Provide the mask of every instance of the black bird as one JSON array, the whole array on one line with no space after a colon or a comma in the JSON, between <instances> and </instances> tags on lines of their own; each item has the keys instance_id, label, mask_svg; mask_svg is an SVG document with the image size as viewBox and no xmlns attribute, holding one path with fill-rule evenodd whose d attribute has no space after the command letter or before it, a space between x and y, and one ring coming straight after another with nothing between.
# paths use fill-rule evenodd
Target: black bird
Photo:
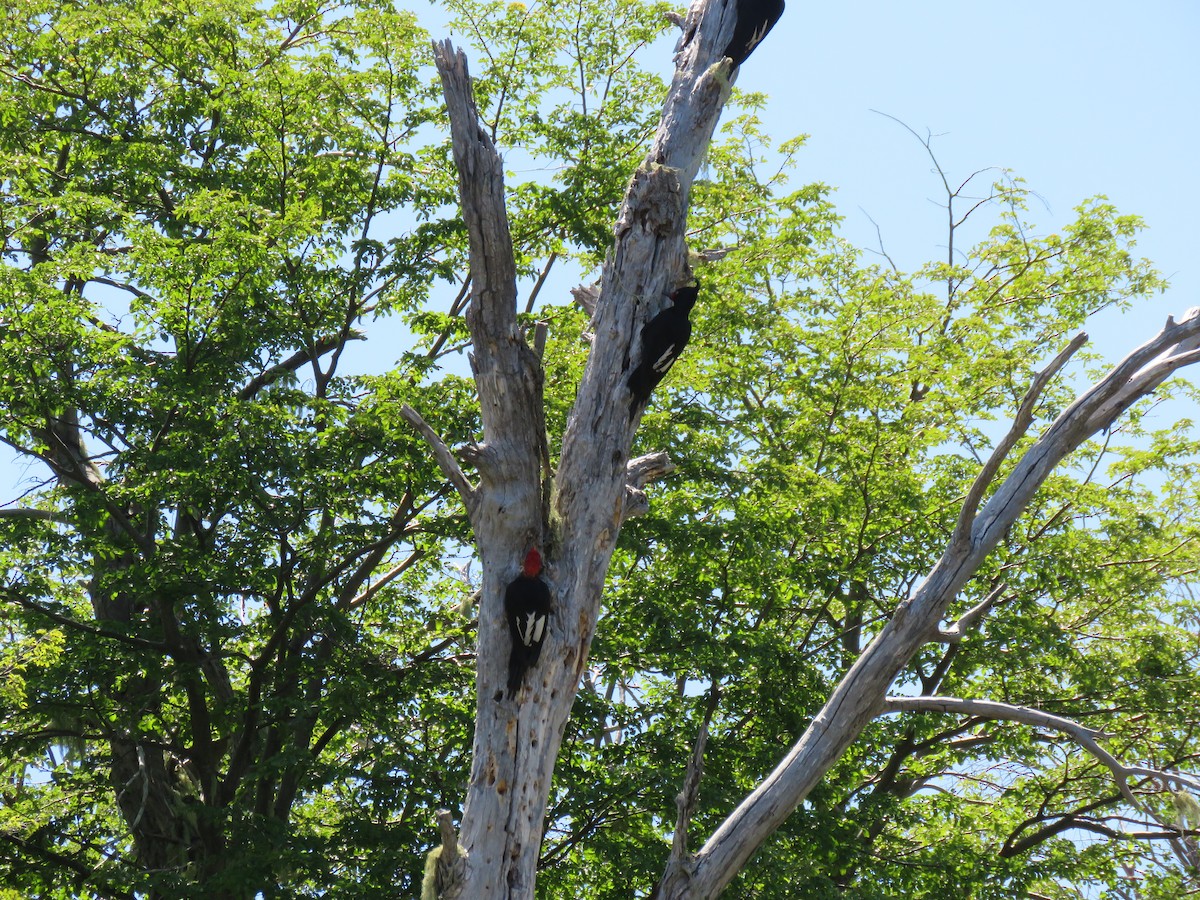
<instances>
[{"instance_id":1,"label":"black bird","mask_svg":"<svg viewBox=\"0 0 1200 900\"><path fill-rule=\"evenodd\" d=\"M691 334L691 325L688 316L696 301L699 288L698 284L679 288L670 295L672 305L664 309L643 326L641 334L641 359L629 376L627 386L632 395L629 416L632 421L638 409L645 405L654 389L663 378L686 346Z\"/></svg>"},{"instance_id":2,"label":"black bird","mask_svg":"<svg viewBox=\"0 0 1200 900\"><path fill-rule=\"evenodd\" d=\"M541 556L537 548L531 548L525 557L521 574L507 586L504 599L505 613L512 639L512 647L509 664L508 689L510 698L514 697L520 688L526 671L537 663L546 631L547 619L551 604L549 587L540 576L543 565Z\"/></svg>"},{"instance_id":3,"label":"black bird","mask_svg":"<svg viewBox=\"0 0 1200 900\"><path fill-rule=\"evenodd\" d=\"M722 56L732 59L732 68L737 68L747 59L783 14L785 6L784 0L736 0L736 21L732 37Z\"/></svg>"}]
</instances>

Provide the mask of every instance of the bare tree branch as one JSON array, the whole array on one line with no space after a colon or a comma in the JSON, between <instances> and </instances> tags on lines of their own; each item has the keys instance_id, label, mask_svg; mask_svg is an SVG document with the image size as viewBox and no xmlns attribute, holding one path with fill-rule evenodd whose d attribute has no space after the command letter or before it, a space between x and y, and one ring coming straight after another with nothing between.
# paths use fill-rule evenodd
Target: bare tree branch
<instances>
[{"instance_id":1,"label":"bare tree branch","mask_svg":"<svg viewBox=\"0 0 1200 900\"><path fill-rule=\"evenodd\" d=\"M979 505L1008 454L1030 427L1037 402L1048 383L1086 342L1089 336L1084 332L1079 332L1046 368L1039 372L1027 391L1010 429L994 450L973 483L965 499L957 522L952 541L956 542L968 539Z\"/></svg>"},{"instance_id":2,"label":"bare tree branch","mask_svg":"<svg viewBox=\"0 0 1200 900\"><path fill-rule=\"evenodd\" d=\"M674 471L675 467L666 452L660 451L630 460L626 468L626 491L623 515L625 519L647 513L649 509L649 500L643 488L651 481L664 477Z\"/></svg>"},{"instance_id":3,"label":"bare tree branch","mask_svg":"<svg viewBox=\"0 0 1200 900\"><path fill-rule=\"evenodd\" d=\"M549 326L547 322L543 321L538 321L534 327L534 337L533 350L535 355L539 361L543 360L546 345L548 337Z\"/></svg>"},{"instance_id":4,"label":"bare tree branch","mask_svg":"<svg viewBox=\"0 0 1200 900\"><path fill-rule=\"evenodd\" d=\"M468 852L463 893L475 900L532 897L549 777L561 732L537 684L517 702L504 691L510 638L503 608L504 587L516 576L520 559L530 546L542 548L550 587L554 592L556 562L546 545L548 523L543 504L543 475L548 469L541 362L523 338L517 324L516 266L504 198L504 164L479 120L465 56L447 41L433 46L447 107L463 217L468 233L472 298L466 313L472 348L470 360L480 403L484 442L464 449L464 458L475 463L480 479L468 508L483 571L479 605L474 760L461 827L461 842ZM562 678L564 670L575 673L576 659L562 647L566 610L559 604L549 622L539 675L542 680ZM448 451L435 448L439 463L461 493L467 486ZM574 694L554 692L566 701Z\"/></svg>"},{"instance_id":5,"label":"bare tree branch","mask_svg":"<svg viewBox=\"0 0 1200 900\"><path fill-rule=\"evenodd\" d=\"M534 307L537 298L554 264L559 256L558 251L553 251L549 256L526 300L525 313L531 313Z\"/></svg>"},{"instance_id":6,"label":"bare tree branch","mask_svg":"<svg viewBox=\"0 0 1200 900\"><path fill-rule=\"evenodd\" d=\"M346 604L347 608L355 608L368 600L384 587L406 571L426 555L422 550L416 550L402 561L383 574L373 583Z\"/></svg>"},{"instance_id":7,"label":"bare tree branch","mask_svg":"<svg viewBox=\"0 0 1200 900\"><path fill-rule=\"evenodd\" d=\"M472 336L471 364L480 399L485 445L503 447L505 452L477 455L481 479L506 492L531 490L537 502L531 503L525 529L532 527L540 544L540 465L539 442L545 434L541 364L518 332L516 316L516 268L504 197L504 168L498 152L480 123L464 54L447 41L434 44L434 53L450 118L453 152L458 173L460 199L469 237L470 277L473 295L465 317ZM507 540L518 545L517 530L506 526ZM504 505L510 520L516 509L511 496Z\"/></svg>"},{"instance_id":8,"label":"bare tree branch","mask_svg":"<svg viewBox=\"0 0 1200 900\"><path fill-rule=\"evenodd\" d=\"M670 890L673 885L681 882L685 884L689 874L691 859L687 849L688 831L699 797L699 787L704 768L703 757L711 721L720 700L720 687L714 680L710 688L704 714L691 755L688 761L683 787L676 798L677 816L672 843L672 848L664 876L652 896L658 896L661 892Z\"/></svg>"},{"instance_id":9,"label":"bare tree branch","mask_svg":"<svg viewBox=\"0 0 1200 900\"><path fill-rule=\"evenodd\" d=\"M1128 786L1127 779L1132 772L1095 741L1101 733L1071 720L1028 707L988 700L935 696L904 697L888 696L884 702L880 714L888 714L917 711L928 711L975 716L980 718L1012 721L1065 733L1112 771L1118 782L1117 786L1127 801L1136 806L1141 805Z\"/></svg>"},{"instance_id":10,"label":"bare tree branch","mask_svg":"<svg viewBox=\"0 0 1200 900\"><path fill-rule=\"evenodd\" d=\"M1026 451L972 522L968 539L953 539L919 589L898 607L889 621L857 660L803 734L772 773L727 818L698 853L689 894L673 894L669 899L715 897L736 875L759 846L789 816L869 722L883 710L887 688L918 649L937 634L937 626L945 611L1025 508L1056 466L1095 432L1107 428L1138 399L1153 390L1175 370L1200 358L1200 310L1192 309L1177 323L1171 318L1159 334L1135 350L1066 409Z\"/></svg>"},{"instance_id":11,"label":"bare tree branch","mask_svg":"<svg viewBox=\"0 0 1200 900\"><path fill-rule=\"evenodd\" d=\"M1017 722L1064 733L1110 770L1122 798L1144 816L1175 832L1164 836L1169 840L1176 855L1186 863L1186 849L1179 842L1184 829L1164 819L1134 793L1129 784L1130 777L1152 778L1166 791L1171 783L1195 791L1200 791L1200 778L1153 768L1126 765L1098 744L1100 733L1072 720L1026 707L993 701L936 696L916 697L886 697L881 712L885 714L913 711L930 711Z\"/></svg>"},{"instance_id":12,"label":"bare tree branch","mask_svg":"<svg viewBox=\"0 0 1200 900\"><path fill-rule=\"evenodd\" d=\"M992 590L985 598L962 615L951 627L939 631L939 638L942 642L953 644L961 642L975 627L978 623L999 601L1007 589L1007 584L1002 583Z\"/></svg>"},{"instance_id":13,"label":"bare tree branch","mask_svg":"<svg viewBox=\"0 0 1200 900\"><path fill-rule=\"evenodd\" d=\"M400 410L400 415L420 433L433 452L435 460L449 481L453 484L463 501L469 515L477 504L478 500L476 489L472 486L449 448L440 437L415 409L405 403Z\"/></svg>"},{"instance_id":14,"label":"bare tree branch","mask_svg":"<svg viewBox=\"0 0 1200 900\"><path fill-rule=\"evenodd\" d=\"M460 850L457 835L455 831L451 812L446 809L439 809L436 814L441 842L440 846L430 854L422 894L422 900L460 900L463 894L466 860L466 854Z\"/></svg>"},{"instance_id":15,"label":"bare tree branch","mask_svg":"<svg viewBox=\"0 0 1200 900\"><path fill-rule=\"evenodd\" d=\"M597 285L581 285L570 290L574 301L590 316L594 314L595 308L599 295L599 289Z\"/></svg>"}]
</instances>

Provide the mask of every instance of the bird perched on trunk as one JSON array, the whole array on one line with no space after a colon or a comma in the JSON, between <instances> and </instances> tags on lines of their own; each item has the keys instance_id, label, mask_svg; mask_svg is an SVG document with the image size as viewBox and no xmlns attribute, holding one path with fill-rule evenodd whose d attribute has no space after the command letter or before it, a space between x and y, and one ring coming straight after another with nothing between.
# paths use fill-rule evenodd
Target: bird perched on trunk
<instances>
[{"instance_id":1,"label":"bird perched on trunk","mask_svg":"<svg viewBox=\"0 0 1200 900\"><path fill-rule=\"evenodd\" d=\"M732 37L722 56L732 59L732 68L737 68L746 60L783 14L785 5L784 0L736 0L736 21Z\"/></svg>"},{"instance_id":2,"label":"bird perched on trunk","mask_svg":"<svg viewBox=\"0 0 1200 900\"><path fill-rule=\"evenodd\" d=\"M508 687L510 698L515 696L520 687L526 671L537 663L546 631L547 620L551 604L549 587L540 576L543 566L542 558L537 548L531 548L526 555L520 575L507 586L504 599L505 613L512 639L509 667Z\"/></svg>"},{"instance_id":3,"label":"bird perched on trunk","mask_svg":"<svg viewBox=\"0 0 1200 900\"><path fill-rule=\"evenodd\" d=\"M696 301L699 288L698 284L678 288L671 296L672 305L664 309L644 325L641 334L641 354L639 363L629 375L627 386L632 396L629 416L632 421L638 410L647 403L651 394L683 350L690 338L691 330L689 314Z\"/></svg>"}]
</instances>

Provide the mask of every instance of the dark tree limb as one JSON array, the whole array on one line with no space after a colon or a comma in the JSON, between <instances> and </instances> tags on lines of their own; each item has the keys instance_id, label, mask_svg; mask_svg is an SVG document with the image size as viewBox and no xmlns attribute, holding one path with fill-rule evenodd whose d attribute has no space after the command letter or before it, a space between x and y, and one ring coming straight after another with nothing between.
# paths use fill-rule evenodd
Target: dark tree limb
<instances>
[{"instance_id":1,"label":"dark tree limb","mask_svg":"<svg viewBox=\"0 0 1200 900\"><path fill-rule=\"evenodd\" d=\"M380 590L389 584L415 564L425 557L425 552L421 550L415 550L410 555L381 575L365 589L348 601L345 605L348 609L356 608L368 600Z\"/></svg>"},{"instance_id":2,"label":"dark tree limb","mask_svg":"<svg viewBox=\"0 0 1200 900\"><path fill-rule=\"evenodd\" d=\"M0 599L4 599L58 624L76 631L112 640L118 643L159 654L165 654L169 649L165 643L152 641L92 625L74 618L60 614L25 596L19 591L5 587L0 587Z\"/></svg>"},{"instance_id":3,"label":"dark tree limb","mask_svg":"<svg viewBox=\"0 0 1200 900\"><path fill-rule=\"evenodd\" d=\"M51 510L29 508L0 508L0 519L20 519L50 521L60 524L73 525L75 520L65 515Z\"/></svg>"},{"instance_id":4,"label":"dark tree limb","mask_svg":"<svg viewBox=\"0 0 1200 900\"><path fill-rule=\"evenodd\" d=\"M41 845L38 841L25 838L18 834L12 829L0 830L0 841L9 845L24 854L76 874L78 886L86 885L105 900L133 900L137 896L134 892L105 882L99 873L103 865L93 868L76 858L53 850Z\"/></svg>"},{"instance_id":5,"label":"dark tree limb","mask_svg":"<svg viewBox=\"0 0 1200 900\"><path fill-rule=\"evenodd\" d=\"M39 435L47 446L46 454L42 457L49 465L59 483L67 487L76 486L96 495L101 501L109 517L106 527L127 537L143 552L153 552L153 541L135 526L129 511L120 507L108 496L103 475L88 453L83 436L83 431L77 410L67 409L56 417L47 419Z\"/></svg>"},{"instance_id":6,"label":"dark tree limb","mask_svg":"<svg viewBox=\"0 0 1200 900\"><path fill-rule=\"evenodd\" d=\"M322 356L343 346L347 340L366 340L360 332L352 331L347 335L340 334L321 337L312 347L299 350L287 359L266 369L246 383L239 392L239 398L244 401L254 398L261 389L294 372Z\"/></svg>"}]
</instances>

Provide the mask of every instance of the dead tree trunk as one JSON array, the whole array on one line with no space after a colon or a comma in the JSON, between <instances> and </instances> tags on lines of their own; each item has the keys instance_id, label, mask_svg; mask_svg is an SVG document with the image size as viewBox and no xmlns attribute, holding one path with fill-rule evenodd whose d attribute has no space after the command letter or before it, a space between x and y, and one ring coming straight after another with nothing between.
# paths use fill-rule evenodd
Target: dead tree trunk
<instances>
[{"instance_id":1,"label":"dead tree trunk","mask_svg":"<svg viewBox=\"0 0 1200 900\"><path fill-rule=\"evenodd\" d=\"M470 483L452 452L410 408L404 414L427 438L439 463L465 501L483 568L478 641L477 716L470 781L461 826L461 843L466 855L460 882L443 890L482 900L532 899L548 793L563 731L589 652L609 563L623 520L645 509L641 486L670 467L663 455L628 460L633 432L626 381L635 359L639 327L663 307L665 295L688 279L684 234L690 189L728 93L728 64L717 64L733 30L733 0L700 0L690 9L676 56L677 69L652 147L633 177L617 219L613 249L605 264L592 318L593 345L564 438L557 474L550 473L543 416L541 363L517 329L515 270L505 210L501 161L478 121L464 56L447 42L434 47L449 111L463 212L470 236L472 365L482 408L484 440L461 453L478 471L478 484ZM1136 351L1066 411L1026 453L977 514L1004 458L1030 425L1035 404L1046 383L1083 343L1080 336L1034 382L1011 431L979 474L950 545L915 597L900 607L779 766L694 855L680 838L656 894L664 900L698 900L717 896L874 717L884 712L888 685L922 644L938 638L938 623L950 604L1059 461L1177 369L1200 358L1200 313L1191 314ZM541 549L554 602L540 661L514 699L504 692L509 639L503 618L503 595L531 544ZM548 509L543 503L544 486L552 492Z\"/></svg>"},{"instance_id":2,"label":"dead tree trunk","mask_svg":"<svg viewBox=\"0 0 1200 900\"><path fill-rule=\"evenodd\" d=\"M640 487L670 466L664 455L628 460L633 433L626 382L641 324L660 310L668 293L687 279L684 234L688 196L728 92L728 64L715 65L734 28L732 0L701 0L690 12L676 55L677 70L652 148L631 181L616 224L614 248L605 266L593 317L591 354L565 436L548 512L542 504L543 478L550 478L542 409L541 364L517 330L515 269L505 213L501 162L478 120L464 57L447 43L434 45L448 107L464 217L470 236L472 364L483 413L484 441L462 453L478 469L479 484L470 484L452 453L410 409L404 413L423 433L466 504L483 569L478 642L477 714L472 767L460 838L467 855L461 895L482 900L532 898L551 777L566 722L590 648L609 562L623 519L645 509ZM502 609L503 588L517 575L524 552L531 544L541 548L554 603L540 661L514 700L505 695L505 666L509 645Z\"/></svg>"}]
</instances>

